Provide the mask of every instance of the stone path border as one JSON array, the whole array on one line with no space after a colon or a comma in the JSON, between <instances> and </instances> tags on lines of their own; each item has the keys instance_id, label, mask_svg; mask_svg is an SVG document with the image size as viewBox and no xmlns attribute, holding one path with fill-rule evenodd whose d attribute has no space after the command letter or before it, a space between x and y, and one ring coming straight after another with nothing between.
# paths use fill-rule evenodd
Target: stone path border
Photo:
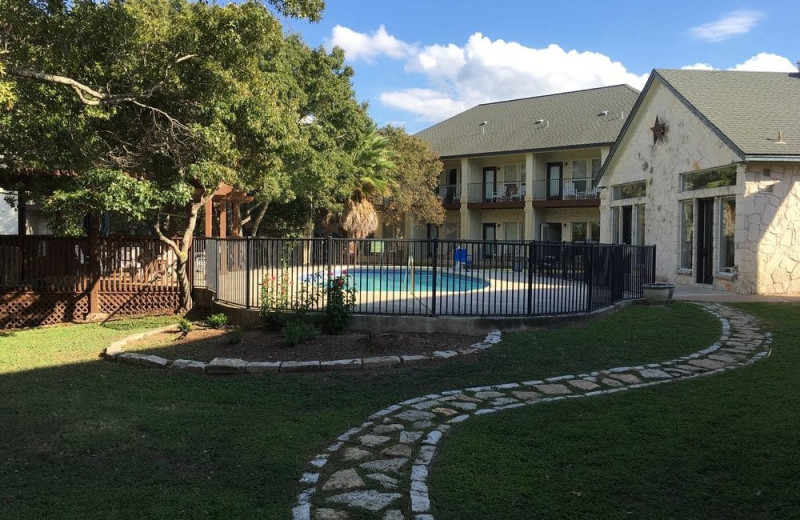
<instances>
[{"instance_id":1,"label":"stone path border","mask_svg":"<svg viewBox=\"0 0 800 520\"><path fill-rule=\"evenodd\" d=\"M207 363L200 361L184 359L170 360L159 356L125 352L125 345L162 332L179 332L176 326L171 325L131 335L111 343L101 354L103 358L128 364L153 368L167 368L171 370L205 374L279 373L366 369L416 365L471 354L485 350L501 341L501 331L491 330L482 341L463 348L452 350L438 350L430 354L370 357L321 361L317 360L272 362L266 361L249 362L235 358L215 358Z\"/></svg>"},{"instance_id":2,"label":"stone path border","mask_svg":"<svg viewBox=\"0 0 800 520\"><path fill-rule=\"evenodd\" d=\"M720 304L698 304L719 319L722 325L722 334L718 341L706 349L674 360L633 367L619 367L580 374L446 391L409 399L374 413L364 423L345 432L312 460L300 480L301 489L292 512L292 520L309 520L313 517L317 520L345 520L350 517L342 507L356 509L380 520L408 520L403 511L411 511L413 520L433 520L427 480L429 468L440 440L452 427L473 417L538 403L609 394L669 382L710 375L750 364L769 355L772 338L770 332L763 331L752 316Z\"/></svg>"}]
</instances>

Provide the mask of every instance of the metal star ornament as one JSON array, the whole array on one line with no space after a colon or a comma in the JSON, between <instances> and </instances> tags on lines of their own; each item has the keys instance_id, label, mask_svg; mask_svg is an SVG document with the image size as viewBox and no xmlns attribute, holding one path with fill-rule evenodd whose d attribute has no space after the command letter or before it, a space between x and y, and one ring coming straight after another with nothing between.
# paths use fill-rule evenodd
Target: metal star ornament
<instances>
[{"instance_id":1,"label":"metal star ornament","mask_svg":"<svg viewBox=\"0 0 800 520\"><path fill-rule=\"evenodd\" d=\"M667 127L665 123L661 123L657 114L654 126L649 129L653 132L653 144L655 145L657 141L663 141L665 135L667 130Z\"/></svg>"}]
</instances>

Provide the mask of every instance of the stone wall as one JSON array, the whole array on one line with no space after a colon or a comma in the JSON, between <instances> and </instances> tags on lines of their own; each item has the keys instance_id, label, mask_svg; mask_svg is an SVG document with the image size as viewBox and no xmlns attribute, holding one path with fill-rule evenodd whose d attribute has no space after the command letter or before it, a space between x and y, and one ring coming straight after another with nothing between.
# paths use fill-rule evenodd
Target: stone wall
<instances>
[{"instance_id":1,"label":"stone wall","mask_svg":"<svg viewBox=\"0 0 800 520\"><path fill-rule=\"evenodd\" d=\"M740 246L737 235L737 255L742 258L740 291L762 294L775 294L800 293L800 164L784 163L749 163L747 167L745 192L741 202L737 207L737 218L741 218L746 235Z\"/></svg>"},{"instance_id":2,"label":"stone wall","mask_svg":"<svg viewBox=\"0 0 800 520\"><path fill-rule=\"evenodd\" d=\"M679 209L681 200L735 195L743 191L744 173L740 167L736 186L679 193L681 173L706 169L734 164L740 160L736 153L712 130L664 86L655 81L636 114L600 184L609 188L601 193L601 242L611 242L611 207L640 204L645 204L645 243L657 245L656 279L679 283L692 283L692 275L678 275L679 257ZM647 182L647 197L616 201L611 201L613 186L643 180ZM656 117L668 127L663 139L654 143L652 130ZM735 237L737 245L744 240L737 207L737 229ZM715 248L714 265L718 265Z\"/></svg>"}]
</instances>

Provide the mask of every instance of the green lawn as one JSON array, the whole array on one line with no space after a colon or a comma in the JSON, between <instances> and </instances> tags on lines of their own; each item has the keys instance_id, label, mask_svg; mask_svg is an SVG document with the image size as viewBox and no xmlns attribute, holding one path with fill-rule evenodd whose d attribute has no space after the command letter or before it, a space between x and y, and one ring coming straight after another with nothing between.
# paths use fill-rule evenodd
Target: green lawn
<instances>
[{"instance_id":1,"label":"green lawn","mask_svg":"<svg viewBox=\"0 0 800 520\"><path fill-rule=\"evenodd\" d=\"M502 343L485 353L422 368L352 373L210 377L136 368L97 360L97 354L111 338L164 323L165 319L123 322L109 326L85 325L6 333L0 340L0 518L288 518L298 490L298 480L309 460L345 430L362 422L370 413L400 400L435 391L527 379L669 359L706 347L719 336L718 322L691 304L676 304L666 308L630 307L598 320L562 328L506 334ZM775 372L797 371L800 362L788 353L791 329L776 327L775 356L753 368L694 383L681 383L612 396L546 405L494 416L490 422L474 418L443 441L430 488L438 518L529 518L529 493L538 472L523 462L549 458L578 468L579 461L561 455L561 446L573 438L584 439L594 426L608 431L608 454L601 438L593 442L603 451L600 469L616 493L629 488L613 484L616 475L639 469L608 466L616 458L640 460L639 447L625 448L629 437L680 426L680 421L691 423L677 399L692 395L710 411L690 436L707 443L723 432L744 449L759 447L761 437L780 445L777 431L784 431L784 445L797 431L797 407L782 407L797 390L767 383ZM755 388L781 390L787 399L760 408L779 409L794 431L767 424L751 435L743 423L750 412L741 413L742 400L758 408L758 398L748 384L735 383L741 377L756 378ZM669 472L652 469L649 477L660 494L688 494L694 486L675 487ZM652 511L651 491L630 487L630 498L618 496L610 502L631 501L636 512ZM686 455L668 448L680 440L670 440L645 457L666 462L670 470ZM716 380L731 381L727 393L745 395L714 404L700 396L720 394L697 385L720 384ZM754 307L779 323L799 317L797 306ZM519 459L510 470L476 458L488 448L499 457ZM545 432L553 425L535 415L550 413L562 423L564 443ZM757 497L777 508L784 504L770 500L782 487L766 481ZM494 507L509 501L498 514L476 515L484 498ZM640 411L638 404L624 404L635 398L663 399ZM474 490L491 473L496 484L483 487L491 500ZM595 495L585 486L579 498L568 497L567 506ZM565 470L551 473L560 480L589 469ZM717 478L715 468L703 468L702 479ZM730 427L727 415L741 418L742 428ZM610 432L615 423L627 425L624 434ZM752 453L766 465L773 460L764 453ZM616 516L619 506L599 510ZM508 489L516 486L519 490L511 501ZM552 510L564 515L564 504ZM491 440L504 439L497 447Z\"/></svg>"},{"instance_id":2,"label":"green lawn","mask_svg":"<svg viewBox=\"0 0 800 520\"><path fill-rule=\"evenodd\" d=\"M800 305L751 304L739 307L760 317L774 334L773 355L749 367L714 376L608 396L539 405L487 418L474 418L445 440L439 450L429 482L437 520L486 518L501 519L565 518L790 519L800 518L800 312Z\"/></svg>"}]
</instances>

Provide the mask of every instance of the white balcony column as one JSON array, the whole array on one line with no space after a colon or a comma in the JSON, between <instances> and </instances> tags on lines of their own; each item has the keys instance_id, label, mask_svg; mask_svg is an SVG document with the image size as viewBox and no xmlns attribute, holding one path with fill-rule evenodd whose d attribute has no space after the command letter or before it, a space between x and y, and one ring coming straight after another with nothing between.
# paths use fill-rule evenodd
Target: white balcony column
<instances>
[{"instance_id":1,"label":"white balcony column","mask_svg":"<svg viewBox=\"0 0 800 520\"><path fill-rule=\"evenodd\" d=\"M536 161L534 161L534 153L525 153L525 185L526 187L524 201L524 240L533 240L536 226L535 218L535 214L533 206L533 196Z\"/></svg>"},{"instance_id":2,"label":"white balcony column","mask_svg":"<svg viewBox=\"0 0 800 520\"><path fill-rule=\"evenodd\" d=\"M461 158L461 175L460 184L461 188L460 211L460 238L465 239L470 238L470 217L468 205L469 185L469 181L471 177L471 161L467 158Z\"/></svg>"}]
</instances>

